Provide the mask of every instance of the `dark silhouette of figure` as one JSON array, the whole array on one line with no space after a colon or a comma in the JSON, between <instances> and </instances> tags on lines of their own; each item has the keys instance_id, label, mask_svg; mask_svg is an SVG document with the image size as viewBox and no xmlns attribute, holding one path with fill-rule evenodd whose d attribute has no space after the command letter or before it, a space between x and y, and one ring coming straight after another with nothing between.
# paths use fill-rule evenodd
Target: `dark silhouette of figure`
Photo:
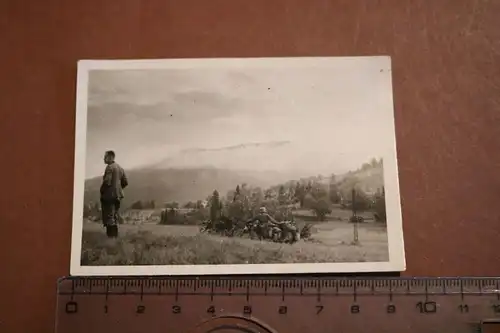
<instances>
[{"instance_id":1,"label":"dark silhouette of figure","mask_svg":"<svg viewBox=\"0 0 500 333\"><path fill-rule=\"evenodd\" d=\"M104 155L104 163L107 165L103 176L103 181L100 190L100 195L102 214L102 218L103 224L106 228L107 236L112 238L118 236L119 211L121 202L124 197L123 189L125 189L128 185L128 180L124 170L115 161L115 155L114 151L106 151Z\"/></svg>"}]
</instances>

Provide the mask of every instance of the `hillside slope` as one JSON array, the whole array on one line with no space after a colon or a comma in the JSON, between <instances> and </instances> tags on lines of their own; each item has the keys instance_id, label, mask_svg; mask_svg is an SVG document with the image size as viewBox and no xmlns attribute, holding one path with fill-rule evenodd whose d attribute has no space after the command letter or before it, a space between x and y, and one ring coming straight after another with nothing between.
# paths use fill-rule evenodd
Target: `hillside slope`
<instances>
[{"instance_id":1,"label":"hillside slope","mask_svg":"<svg viewBox=\"0 0 500 333\"><path fill-rule=\"evenodd\" d=\"M159 204L175 201L182 203L189 201L203 200L215 190L216 188L223 197L230 190L235 188L237 184L247 183L252 185L265 187L277 182L281 181L279 173L274 173L242 171L242 172L212 168L207 168L177 169L171 168L169 169L138 169L127 172L129 182L129 186L125 191L125 198L123 202L123 207L128 207L134 202L139 200L146 201L154 200ZM96 202L99 200L99 189L102 181L101 177L96 177L86 181L85 186L85 203Z\"/></svg>"}]
</instances>

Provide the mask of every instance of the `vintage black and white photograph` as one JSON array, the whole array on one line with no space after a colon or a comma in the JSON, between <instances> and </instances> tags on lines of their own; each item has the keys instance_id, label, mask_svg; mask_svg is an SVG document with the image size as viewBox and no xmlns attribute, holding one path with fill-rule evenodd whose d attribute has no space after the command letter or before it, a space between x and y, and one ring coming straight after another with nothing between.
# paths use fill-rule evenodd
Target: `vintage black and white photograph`
<instances>
[{"instance_id":1,"label":"vintage black and white photograph","mask_svg":"<svg viewBox=\"0 0 500 333\"><path fill-rule=\"evenodd\" d=\"M391 62L388 56L356 57L241 58L136 60L83 60L78 63L73 221L71 275L156 275L298 273L404 271L405 260L396 148Z\"/></svg>"}]
</instances>

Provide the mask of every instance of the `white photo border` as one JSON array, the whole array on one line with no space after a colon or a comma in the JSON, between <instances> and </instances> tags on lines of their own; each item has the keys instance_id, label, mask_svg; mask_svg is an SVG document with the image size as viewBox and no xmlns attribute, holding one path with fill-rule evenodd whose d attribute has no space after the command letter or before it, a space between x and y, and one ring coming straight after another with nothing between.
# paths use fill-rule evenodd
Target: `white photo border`
<instances>
[{"instance_id":1,"label":"white photo border","mask_svg":"<svg viewBox=\"0 0 500 333\"><path fill-rule=\"evenodd\" d=\"M351 57L295 57L247 58L201 58L167 59L115 60L78 60L76 104L75 135L74 174L70 275L75 276L118 276L189 275L280 274L323 273L401 272L406 269L404 242L396 145L392 80L391 60L389 56L355 56ZM384 102L384 112L390 112L392 141L383 154L386 209L389 260L385 262L323 263L249 264L225 265L151 265L129 266L81 266L81 260L83 225L83 214L85 175L87 120L88 87L89 71L95 70L159 69L206 68L257 67L284 68L296 66L328 66L337 61L355 61L361 58L378 62L388 90Z\"/></svg>"}]
</instances>

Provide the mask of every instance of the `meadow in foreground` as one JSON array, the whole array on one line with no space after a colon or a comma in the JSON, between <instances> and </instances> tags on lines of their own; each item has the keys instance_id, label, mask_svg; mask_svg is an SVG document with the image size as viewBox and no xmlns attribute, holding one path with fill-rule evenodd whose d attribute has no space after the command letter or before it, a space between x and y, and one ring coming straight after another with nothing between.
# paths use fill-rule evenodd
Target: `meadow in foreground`
<instances>
[{"instance_id":1,"label":"meadow in foreground","mask_svg":"<svg viewBox=\"0 0 500 333\"><path fill-rule=\"evenodd\" d=\"M233 238L221 237L203 234L181 234L168 232L168 227L156 226L151 230L132 227L127 229L116 239L108 239L102 230L91 228L83 231L83 238L81 260L81 265L89 266L118 265L151 265L222 264L260 264L285 263L365 262L388 260L388 252L384 234L380 236L374 232L370 232L371 237L382 237L381 241L376 240L357 246L352 245L347 241L341 241L335 242L327 240L311 242L301 241L295 244L281 244L242 238Z\"/></svg>"}]
</instances>

